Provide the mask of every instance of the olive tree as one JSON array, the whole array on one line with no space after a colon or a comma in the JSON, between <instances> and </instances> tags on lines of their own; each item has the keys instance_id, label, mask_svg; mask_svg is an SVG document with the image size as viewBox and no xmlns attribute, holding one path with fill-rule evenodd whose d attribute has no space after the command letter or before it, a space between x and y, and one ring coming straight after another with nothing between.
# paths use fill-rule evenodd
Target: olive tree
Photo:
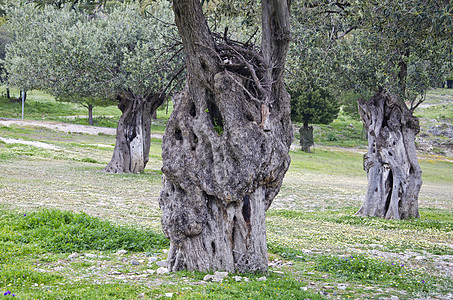
<instances>
[{"instance_id":1,"label":"olive tree","mask_svg":"<svg viewBox=\"0 0 453 300\"><path fill-rule=\"evenodd\" d=\"M268 267L265 221L265 214L279 190L290 162L289 152L292 136L290 117L290 99L283 82L284 67L290 39L289 20L289 1L262 0L261 4L262 26L262 41L260 49L247 42L239 42L229 39L227 35L213 33L208 26L199 0L173 0L173 6L176 24L183 43L186 60L187 80L185 90L174 100L174 109L168 122L162 145L163 171L163 187L158 201L162 210L162 227L165 234L170 240L170 248L168 254L168 267L172 272L183 269L204 271L211 270L265 272Z\"/></svg>"},{"instance_id":2,"label":"olive tree","mask_svg":"<svg viewBox=\"0 0 453 300\"><path fill-rule=\"evenodd\" d=\"M368 136L368 151L364 158L364 165L368 178L368 188L365 201L357 214L364 216L375 216L393 219L419 218L418 195L422 184L421 169L418 163L415 145L415 137L420 129L418 119L412 114L418 105L423 102L427 89L437 86L444 74L446 65L445 50L451 47L452 13L452 6L445 1L421 1L400 0L396 1L364 1L351 7L351 19L355 20L357 26L349 38L342 41L344 61L342 70L346 81L360 90L375 90L375 95L369 99L359 100L359 112L366 128Z\"/></svg>"},{"instance_id":3,"label":"olive tree","mask_svg":"<svg viewBox=\"0 0 453 300\"><path fill-rule=\"evenodd\" d=\"M171 18L169 3L165 2L149 6L149 14L155 17L144 17L139 7L134 5L123 5L115 7L111 12L98 12L92 15L70 7L59 9L48 6L42 9L37 9L30 4L10 10L9 29L14 34L14 42L7 47L6 66L10 75L9 82L26 90L34 88L47 90L58 99L84 102L91 106L94 102L100 104L115 100L122 112L117 129L116 143L112 159L104 171L115 173L130 172L135 173L143 171L149 156L151 115L165 99L164 90L171 83L171 79L177 72L178 58L176 28L158 19L167 20Z\"/></svg>"},{"instance_id":4,"label":"olive tree","mask_svg":"<svg viewBox=\"0 0 453 300\"><path fill-rule=\"evenodd\" d=\"M340 104L338 100L325 89L314 86L306 86L290 91L291 97L291 121L304 123L300 130L300 143L303 151L310 152L310 148L313 144L313 127L308 124L329 124L337 117L340 109Z\"/></svg>"}]
</instances>

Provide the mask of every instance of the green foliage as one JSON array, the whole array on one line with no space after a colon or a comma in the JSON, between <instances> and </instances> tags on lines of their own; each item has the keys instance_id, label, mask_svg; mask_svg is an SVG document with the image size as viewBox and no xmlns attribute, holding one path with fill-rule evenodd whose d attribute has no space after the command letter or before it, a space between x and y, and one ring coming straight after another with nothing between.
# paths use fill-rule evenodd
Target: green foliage
<instances>
[{"instance_id":1,"label":"green foliage","mask_svg":"<svg viewBox=\"0 0 453 300\"><path fill-rule=\"evenodd\" d=\"M420 101L424 99L426 91L431 87L436 87L442 84L443 79L451 70L451 55L453 20L453 6L446 1L420 1L416 0L380 1L355 1L344 3L336 1L313 2L300 0L293 5L293 28L295 40L291 47L288 60L289 82L314 80L318 85L327 86L332 90L345 90L365 93L383 88L391 92L403 101L408 101L413 108Z\"/></svg>"},{"instance_id":2,"label":"green foliage","mask_svg":"<svg viewBox=\"0 0 453 300\"><path fill-rule=\"evenodd\" d=\"M340 96L340 102L342 106L342 111L347 115L356 120L360 120L360 116L358 112L358 99L364 98L365 99L369 99L372 97L372 93L368 93L362 94L351 91L347 91L349 92L343 92Z\"/></svg>"},{"instance_id":3,"label":"green foliage","mask_svg":"<svg viewBox=\"0 0 453 300\"><path fill-rule=\"evenodd\" d=\"M17 217L12 218L11 223L12 230L21 232L21 236L16 236L10 240L26 244L37 244L44 249L55 253L62 252L72 252L86 250L112 250L123 249L133 251L148 251L152 249L166 247L168 246L168 242L163 235L154 233L150 231L146 231L118 226L112 224L106 221L101 221L84 213L77 214L70 212L63 212L55 210L42 210L44 211L34 212ZM0 240L5 240L1 236Z\"/></svg>"},{"instance_id":4,"label":"green foliage","mask_svg":"<svg viewBox=\"0 0 453 300\"><path fill-rule=\"evenodd\" d=\"M26 5L8 10L9 21L7 28L8 32L16 37L14 42L8 45L5 62L9 75L9 83L24 90L38 88L47 90L60 100L80 102L95 105L99 105L116 98L117 94L126 90L136 95L144 95L161 90L173 75L173 69L179 66L181 60L172 41L177 41L175 28L168 26L165 21L173 19L168 5L149 4L149 12L154 18L142 16L139 5L116 5L110 13L100 12L93 16L72 8L55 9L49 6L37 11L33 5ZM157 22L155 18L163 20Z\"/></svg>"},{"instance_id":5,"label":"green foliage","mask_svg":"<svg viewBox=\"0 0 453 300\"><path fill-rule=\"evenodd\" d=\"M337 100L324 89L316 87L304 89L302 88L294 89L290 91L291 97L291 118L293 122L300 122L306 124L310 123L315 124L327 124L333 121L337 117L339 110L339 104Z\"/></svg>"}]
</instances>

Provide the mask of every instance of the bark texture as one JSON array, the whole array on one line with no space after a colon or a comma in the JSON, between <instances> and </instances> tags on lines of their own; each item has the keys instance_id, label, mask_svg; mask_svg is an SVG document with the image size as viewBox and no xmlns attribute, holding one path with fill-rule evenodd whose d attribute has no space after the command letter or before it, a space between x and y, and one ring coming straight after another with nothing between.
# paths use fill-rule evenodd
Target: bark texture
<instances>
[{"instance_id":1,"label":"bark texture","mask_svg":"<svg viewBox=\"0 0 453 300\"><path fill-rule=\"evenodd\" d=\"M94 123L93 122L93 105L90 104L87 106L88 110L88 122L90 126L91 124L91 127Z\"/></svg>"},{"instance_id":2,"label":"bark texture","mask_svg":"<svg viewBox=\"0 0 453 300\"><path fill-rule=\"evenodd\" d=\"M406 106L403 102L382 90L369 101L359 100L359 112L367 130L368 138L368 152L364 156L364 168L367 173L368 181L368 188L366 198L357 215L382 217L389 219L399 219L418 218L418 196L422 183L421 176L422 172L417 160L415 144L415 138L420 129L418 120Z\"/></svg>"},{"instance_id":3,"label":"bark texture","mask_svg":"<svg viewBox=\"0 0 453 300\"><path fill-rule=\"evenodd\" d=\"M112 158L108 165L103 170L108 173L139 173L143 171L149 159L150 140L151 120L151 116L164 101L164 97L159 94L151 94L145 97L136 96L129 92L125 92L118 96L119 103L118 108L122 111L122 115L119 120L117 128L116 142Z\"/></svg>"},{"instance_id":4,"label":"bark texture","mask_svg":"<svg viewBox=\"0 0 453 300\"><path fill-rule=\"evenodd\" d=\"M174 7L176 22L186 51L187 85L184 91L174 97L174 109L167 126L162 145L163 169L163 187L159 200L162 211L162 225L164 233L170 240L170 248L168 256L168 267L172 272L183 269L204 271L220 270L246 272L266 272L268 265L265 222L265 214L279 190L290 162L288 153L292 138L290 116L289 95L284 88L282 75L289 38L289 28L277 30L273 27L282 25L275 20L275 16L282 13L289 18L287 1L272 1L274 6L263 0L272 12L263 15L269 23L262 28L278 34L278 38L269 32L268 60L251 46L229 41L210 32L204 19L199 0L174 0Z\"/></svg>"}]
</instances>

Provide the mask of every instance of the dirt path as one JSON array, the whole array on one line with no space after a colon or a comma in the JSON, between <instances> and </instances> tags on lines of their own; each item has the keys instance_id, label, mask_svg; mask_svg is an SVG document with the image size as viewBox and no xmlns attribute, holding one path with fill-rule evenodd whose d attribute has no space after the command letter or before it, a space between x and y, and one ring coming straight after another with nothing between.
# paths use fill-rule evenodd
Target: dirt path
<instances>
[{"instance_id":1,"label":"dirt path","mask_svg":"<svg viewBox=\"0 0 453 300\"><path fill-rule=\"evenodd\" d=\"M42 127L57 131L61 131L67 133L78 133L96 135L100 134L111 135L116 135L116 128L101 127L95 126L84 125L65 123L50 121L26 120L12 119L0 118L0 125L7 126L15 125L19 126L23 126ZM162 138L162 134L151 134L151 138Z\"/></svg>"}]
</instances>

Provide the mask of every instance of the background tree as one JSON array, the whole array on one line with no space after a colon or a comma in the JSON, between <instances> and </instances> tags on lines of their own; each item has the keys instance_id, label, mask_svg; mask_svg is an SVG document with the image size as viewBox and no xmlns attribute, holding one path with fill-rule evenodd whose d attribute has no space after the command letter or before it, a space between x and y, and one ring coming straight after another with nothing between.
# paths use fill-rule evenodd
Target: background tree
<instances>
[{"instance_id":1,"label":"background tree","mask_svg":"<svg viewBox=\"0 0 453 300\"><path fill-rule=\"evenodd\" d=\"M337 117L340 109L340 104L335 97L330 94L327 90L317 87L306 86L308 87L302 87L297 90L290 90L291 98L291 121L303 123L303 125L300 130L301 137L300 141L303 151L310 152L310 148L313 144L313 128L308 124L329 124Z\"/></svg>"},{"instance_id":2,"label":"background tree","mask_svg":"<svg viewBox=\"0 0 453 300\"><path fill-rule=\"evenodd\" d=\"M268 266L265 223L265 212L278 192L290 161L288 153L292 138L289 95L286 91L283 82L283 72L290 39L289 24L289 2L263 0L261 4L262 10L262 49L256 49L252 43L232 41L227 34L216 35L209 29L199 0L173 0L176 23L183 43L186 56L187 78L186 88L174 102L174 110L168 122L162 145L163 169L163 187L159 200L162 211L162 227L171 244L168 256L168 268L172 271L184 269L205 271L214 270L265 272Z\"/></svg>"},{"instance_id":3,"label":"background tree","mask_svg":"<svg viewBox=\"0 0 453 300\"><path fill-rule=\"evenodd\" d=\"M368 191L364 204L357 214L367 216L376 216L397 219L418 217L418 195L421 185L421 170L417 161L415 146L415 137L419 130L418 120L412 113L423 100L427 89L438 85L449 65L447 61L452 59L448 55L452 34L452 9L451 0L423 1L409 0L387 1L300 1L299 9L301 13L307 15L309 22L298 22L316 32L321 37L315 45L321 45L319 53L325 53L336 80L328 80L340 91L351 91L365 95L370 91L375 95L370 99L359 101L360 113L368 134L369 149L364 159L364 166L368 176Z\"/></svg>"},{"instance_id":4,"label":"background tree","mask_svg":"<svg viewBox=\"0 0 453 300\"><path fill-rule=\"evenodd\" d=\"M60 100L78 101L89 105L109 103L113 100L118 102L118 106L122 113L117 130L117 139L113 156L105 171L114 173L131 172L135 173L143 171L148 159L149 152L151 115L165 99L164 90L170 84L173 76L180 71L176 31L175 27L156 19L169 20L171 16L168 2L149 6L150 17L144 17L139 7L134 5L118 6L108 13L89 14L72 8L55 9L49 6L41 10L36 9L32 4L10 10L9 28L16 38L7 49L6 65L10 74L9 83L28 90L34 88L45 89Z\"/></svg>"},{"instance_id":5,"label":"background tree","mask_svg":"<svg viewBox=\"0 0 453 300\"><path fill-rule=\"evenodd\" d=\"M368 176L368 188L366 200L357 214L367 216L376 216L394 219L419 218L418 205L418 195L422 183L421 172L417 159L415 145L415 137L419 130L419 123L413 112L423 100L427 89L431 87L436 87L443 76L445 63L445 46L451 44L453 7L446 1L383 1L374 2L364 1L358 8L357 14L363 25L355 34L354 40L366 54L362 57L371 61L372 68L368 65L369 78L376 78L374 82L366 81L377 93L368 101L363 100L359 102L359 111L368 133L369 149L364 158L364 166ZM363 72L363 68L355 61L351 64Z\"/></svg>"}]
</instances>

